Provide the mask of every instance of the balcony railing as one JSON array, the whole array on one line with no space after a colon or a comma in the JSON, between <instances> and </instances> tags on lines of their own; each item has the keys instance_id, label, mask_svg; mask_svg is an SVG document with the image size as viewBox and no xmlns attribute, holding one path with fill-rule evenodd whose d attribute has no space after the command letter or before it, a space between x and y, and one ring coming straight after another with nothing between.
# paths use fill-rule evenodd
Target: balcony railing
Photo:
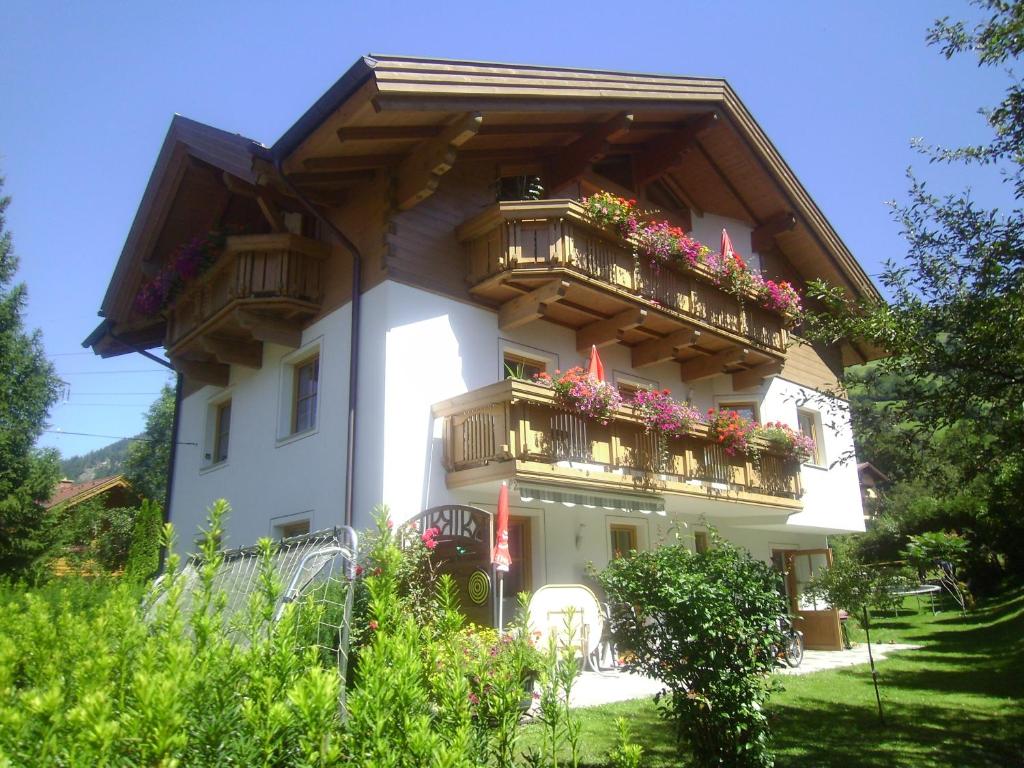
<instances>
[{"instance_id":1,"label":"balcony railing","mask_svg":"<svg viewBox=\"0 0 1024 768\"><path fill-rule=\"evenodd\" d=\"M578 202L567 200L502 202L463 224L456 234L466 245L468 257L467 280L476 293L486 294L503 276L524 278L555 270L578 273L599 282L618 294L625 294L696 327L718 331L738 342L784 353L788 336L781 317L746 300L742 303L713 284L707 271L700 267L689 269L655 265L637 255L627 242L614 233L588 222Z\"/></svg>"},{"instance_id":2,"label":"balcony railing","mask_svg":"<svg viewBox=\"0 0 1024 768\"><path fill-rule=\"evenodd\" d=\"M205 336L222 335L233 336L242 332L236 320L235 309L278 321L291 322L310 317L319 311L322 297L322 265L328 254L325 244L303 237L283 233L279 234L236 236L227 238L224 250L216 263L176 298L168 310L166 348L173 355Z\"/></svg>"},{"instance_id":3,"label":"balcony railing","mask_svg":"<svg viewBox=\"0 0 1024 768\"><path fill-rule=\"evenodd\" d=\"M557 407L551 389L525 381L506 380L435 405L434 416L444 419L444 461L450 487L508 478L555 481L573 486L687 495L706 495L800 509L800 465L768 450L764 444L758 462L744 456L728 456L719 444L708 437L706 426L698 426L687 436L662 440L645 431L630 406L622 406L608 425L602 425Z\"/></svg>"}]
</instances>

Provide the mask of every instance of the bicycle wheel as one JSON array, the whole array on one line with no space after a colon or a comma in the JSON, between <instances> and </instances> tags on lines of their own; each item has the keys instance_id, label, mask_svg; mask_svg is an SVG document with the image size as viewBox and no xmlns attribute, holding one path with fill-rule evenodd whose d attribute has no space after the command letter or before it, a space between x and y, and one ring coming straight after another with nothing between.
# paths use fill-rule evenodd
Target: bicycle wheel
<instances>
[{"instance_id":1,"label":"bicycle wheel","mask_svg":"<svg viewBox=\"0 0 1024 768\"><path fill-rule=\"evenodd\" d=\"M785 660L788 666L795 668L801 664L804 653L804 642L802 636L794 631L787 639L784 655Z\"/></svg>"}]
</instances>

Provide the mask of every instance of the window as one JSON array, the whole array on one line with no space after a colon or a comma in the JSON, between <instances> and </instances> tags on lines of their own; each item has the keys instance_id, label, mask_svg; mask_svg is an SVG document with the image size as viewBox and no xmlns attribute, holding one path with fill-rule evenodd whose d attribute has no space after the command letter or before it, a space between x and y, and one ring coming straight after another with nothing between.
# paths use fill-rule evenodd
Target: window
<instances>
[{"instance_id":1,"label":"window","mask_svg":"<svg viewBox=\"0 0 1024 768\"><path fill-rule=\"evenodd\" d=\"M319 354L294 366L294 379L291 433L295 434L313 429L316 424L319 370Z\"/></svg>"},{"instance_id":2,"label":"window","mask_svg":"<svg viewBox=\"0 0 1024 768\"><path fill-rule=\"evenodd\" d=\"M819 427L819 418L816 412L807 410L798 410L798 427L800 432L805 435L810 437L814 442L814 450L806 463L820 466L824 464L824 453L821 438L821 431Z\"/></svg>"},{"instance_id":3,"label":"window","mask_svg":"<svg viewBox=\"0 0 1024 768\"><path fill-rule=\"evenodd\" d=\"M709 534L705 531L695 531L694 535L695 545L695 550L698 555L706 552L710 549L710 543Z\"/></svg>"},{"instance_id":4,"label":"window","mask_svg":"<svg viewBox=\"0 0 1024 768\"><path fill-rule=\"evenodd\" d=\"M617 381L617 390L623 401L628 402L632 401L636 393L646 388L632 382L622 381Z\"/></svg>"},{"instance_id":5,"label":"window","mask_svg":"<svg viewBox=\"0 0 1024 768\"><path fill-rule=\"evenodd\" d=\"M759 421L759 414L757 402L721 402L718 406L719 410L726 411L735 411L742 417L751 421Z\"/></svg>"},{"instance_id":6,"label":"window","mask_svg":"<svg viewBox=\"0 0 1024 768\"><path fill-rule=\"evenodd\" d=\"M230 423L232 402L230 399L216 406L215 427L212 462L217 463L225 461L228 457L230 430Z\"/></svg>"},{"instance_id":7,"label":"window","mask_svg":"<svg viewBox=\"0 0 1024 768\"><path fill-rule=\"evenodd\" d=\"M310 524L309 520L298 520L276 526L276 531L280 539L284 539L296 536L307 535L310 531Z\"/></svg>"},{"instance_id":8,"label":"window","mask_svg":"<svg viewBox=\"0 0 1024 768\"><path fill-rule=\"evenodd\" d=\"M635 526L612 524L610 530L612 558L617 559L637 550L637 530Z\"/></svg>"},{"instance_id":9,"label":"window","mask_svg":"<svg viewBox=\"0 0 1024 768\"><path fill-rule=\"evenodd\" d=\"M534 376L547 371L547 364L545 360L530 357L510 351L505 351L503 355L504 379L512 378L532 380Z\"/></svg>"}]
</instances>

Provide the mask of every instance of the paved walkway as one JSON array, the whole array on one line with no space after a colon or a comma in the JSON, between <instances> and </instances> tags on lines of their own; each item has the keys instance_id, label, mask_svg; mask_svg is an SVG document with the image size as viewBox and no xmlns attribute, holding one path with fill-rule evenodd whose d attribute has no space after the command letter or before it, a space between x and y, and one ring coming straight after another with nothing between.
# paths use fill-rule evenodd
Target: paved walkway
<instances>
[{"instance_id":1,"label":"paved walkway","mask_svg":"<svg viewBox=\"0 0 1024 768\"><path fill-rule=\"evenodd\" d=\"M652 697L663 687L659 681L639 675L614 670L600 673L584 671L576 681L571 695L572 705L576 707L589 707L627 700ZM839 651L806 651L801 666L794 669L786 667L778 672L784 675L800 675L868 663L868 653L866 644L859 644L851 650ZM895 651L918 649L920 645L896 644L871 645L876 663Z\"/></svg>"}]
</instances>

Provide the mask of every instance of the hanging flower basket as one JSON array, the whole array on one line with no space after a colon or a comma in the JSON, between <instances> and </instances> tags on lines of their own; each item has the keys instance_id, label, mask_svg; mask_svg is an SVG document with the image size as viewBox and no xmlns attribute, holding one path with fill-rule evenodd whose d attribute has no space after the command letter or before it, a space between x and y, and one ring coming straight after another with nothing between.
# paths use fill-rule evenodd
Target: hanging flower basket
<instances>
[{"instance_id":1,"label":"hanging flower basket","mask_svg":"<svg viewBox=\"0 0 1024 768\"><path fill-rule=\"evenodd\" d=\"M655 266L664 265L701 270L714 284L742 301L752 298L757 305L781 315L786 325L790 327L798 325L802 318L802 304L799 294L789 282L766 279L751 269L739 254L715 252L667 221L646 220L636 207L636 200L626 199L603 190L580 201L589 220L598 226L612 229Z\"/></svg>"},{"instance_id":2,"label":"hanging flower basket","mask_svg":"<svg viewBox=\"0 0 1024 768\"><path fill-rule=\"evenodd\" d=\"M711 439L722 445L727 456L735 456L746 455L755 458L759 453L757 448L752 442L757 430L757 424L745 418L733 410L723 410L709 409L707 413L709 434Z\"/></svg>"},{"instance_id":3,"label":"hanging flower basket","mask_svg":"<svg viewBox=\"0 0 1024 768\"><path fill-rule=\"evenodd\" d=\"M803 463L813 455L815 448L815 444L813 438L797 431L782 422L769 422L757 428L757 436L768 443L770 449L790 460Z\"/></svg>"},{"instance_id":4,"label":"hanging flower basket","mask_svg":"<svg viewBox=\"0 0 1024 768\"><path fill-rule=\"evenodd\" d=\"M604 424L609 423L622 403L621 397L615 387L607 382L597 380L587 375L581 367L575 367L564 372L556 370L554 376L544 373L537 374L533 379L538 383L554 390L556 404L568 410Z\"/></svg>"},{"instance_id":5,"label":"hanging flower basket","mask_svg":"<svg viewBox=\"0 0 1024 768\"><path fill-rule=\"evenodd\" d=\"M632 403L636 414L647 431L667 436L681 436L687 434L695 424L703 423L702 415L698 410L687 404L675 400L667 389L659 390L650 389L637 391L633 396Z\"/></svg>"},{"instance_id":6,"label":"hanging flower basket","mask_svg":"<svg viewBox=\"0 0 1024 768\"><path fill-rule=\"evenodd\" d=\"M224 247L226 236L222 233L208 233L207 235L199 236L180 246L172 253L167 263L158 274L140 288L134 300L134 307L141 314L148 317L158 315L190 283L206 271L217 259Z\"/></svg>"}]
</instances>

